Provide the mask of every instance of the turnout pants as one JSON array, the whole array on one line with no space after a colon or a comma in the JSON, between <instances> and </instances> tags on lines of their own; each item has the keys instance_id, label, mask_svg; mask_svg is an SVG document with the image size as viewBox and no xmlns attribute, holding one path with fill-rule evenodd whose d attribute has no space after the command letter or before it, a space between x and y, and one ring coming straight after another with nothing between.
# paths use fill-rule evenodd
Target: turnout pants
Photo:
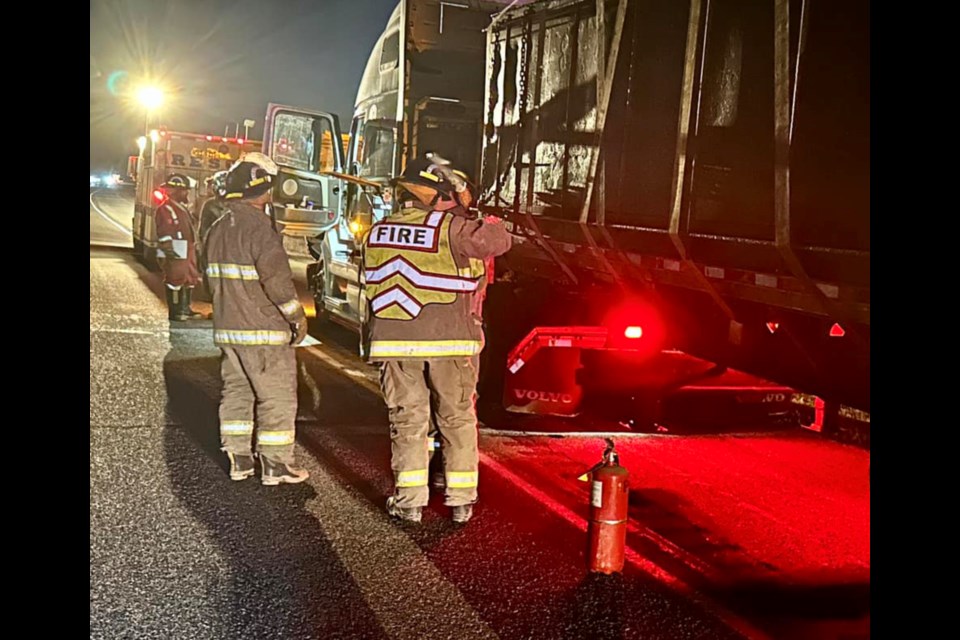
<instances>
[{"instance_id":1,"label":"turnout pants","mask_svg":"<svg viewBox=\"0 0 960 640\"><path fill-rule=\"evenodd\" d=\"M428 434L431 424L431 396L435 407L434 417L442 446L446 487L445 504L449 506L472 504L477 498L478 474L478 435L475 408L478 362L476 357L389 361L381 364L380 381L389 413L392 457L391 465L394 475L398 507L421 507L427 504L429 495L428 482L429 454Z\"/></svg>"},{"instance_id":2,"label":"turnout pants","mask_svg":"<svg viewBox=\"0 0 960 640\"><path fill-rule=\"evenodd\" d=\"M281 463L294 463L295 422L297 411L297 377L295 349L291 346L250 346L246 347L222 347L221 372L223 386L219 411L221 445L225 452L250 455L256 422L256 450L260 455Z\"/></svg>"}]
</instances>

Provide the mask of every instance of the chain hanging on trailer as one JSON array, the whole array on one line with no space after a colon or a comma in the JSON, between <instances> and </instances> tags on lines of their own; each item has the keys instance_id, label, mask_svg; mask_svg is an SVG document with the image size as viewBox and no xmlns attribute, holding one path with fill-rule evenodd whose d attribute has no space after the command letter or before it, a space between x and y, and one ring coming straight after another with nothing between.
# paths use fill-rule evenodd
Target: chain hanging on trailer
<instances>
[{"instance_id":1,"label":"chain hanging on trailer","mask_svg":"<svg viewBox=\"0 0 960 640\"><path fill-rule=\"evenodd\" d=\"M517 50L519 70L519 79L517 111L517 135L515 145L514 169L515 173L514 213L519 214L521 185L522 181L523 152L522 147L524 141L525 131L523 124L528 105L530 42L532 38L532 20L528 18L523 23L520 40L520 45Z\"/></svg>"}]
</instances>

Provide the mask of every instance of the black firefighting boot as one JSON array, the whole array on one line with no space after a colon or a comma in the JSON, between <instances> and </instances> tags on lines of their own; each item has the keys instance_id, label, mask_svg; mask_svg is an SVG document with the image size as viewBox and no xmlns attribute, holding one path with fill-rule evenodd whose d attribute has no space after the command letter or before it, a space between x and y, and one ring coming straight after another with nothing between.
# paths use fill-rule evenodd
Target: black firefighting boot
<instances>
[{"instance_id":1,"label":"black firefighting boot","mask_svg":"<svg viewBox=\"0 0 960 640\"><path fill-rule=\"evenodd\" d=\"M407 522L417 523L421 522L422 514L422 509L419 507L400 507L396 505L397 496L390 496L387 501L386 506L387 513L391 516Z\"/></svg>"},{"instance_id":2,"label":"black firefighting boot","mask_svg":"<svg viewBox=\"0 0 960 640\"><path fill-rule=\"evenodd\" d=\"M182 289L171 289L170 287L166 287L166 301L168 308L168 319L171 321L181 321L181 311Z\"/></svg>"},{"instance_id":3,"label":"black firefighting boot","mask_svg":"<svg viewBox=\"0 0 960 640\"><path fill-rule=\"evenodd\" d=\"M203 315L192 310L191 305L192 292L193 288L191 287L181 287L181 303L180 312L181 320L192 320L203 319Z\"/></svg>"},{"instance_id":4,"label":"black firefighting boot","mask_svg":"<svg viewBox=\"0 0 960 640\"><path fill-rule=\"evenodd\" d=\"M467 505L463 505L452 507L452 519L454 523L464 524L470 520L473 514L473 507L472 503Z\"/></svg>"},{"instance_id":5,"label":"black firefighting boot","mask_svg":"<svg viewBox=\"0 0 960 640\"><path fill-rule=\"evenodd\" d=\"M296 467L294 464L281 462L273 460L261 454L260 458L262 470L261 481L262 485L269 486L275 486L286 483L289 484L294 484L302 482L309 478L309 473L304 469Z\"/></svg>"},{"instance_id":6,"label":"black firefighting boot","mask_svg":"<svg viewBox=\"0 0 960 640\"><path fill-rule=\"evenodd\" d=\"M226 452L230 462L230 476L231 480L239 481L245 479L254 475L255 471L255 462L253 454L234 454L236 453Z\"/></svg>"}]
</instances>

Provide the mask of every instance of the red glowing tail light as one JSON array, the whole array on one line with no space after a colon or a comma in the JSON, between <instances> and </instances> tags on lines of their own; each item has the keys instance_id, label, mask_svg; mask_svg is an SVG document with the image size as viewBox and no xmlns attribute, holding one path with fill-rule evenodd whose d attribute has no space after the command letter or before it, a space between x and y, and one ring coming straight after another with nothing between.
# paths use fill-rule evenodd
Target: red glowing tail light
<instances>
[{"instance_id":1,"label":"red glowing tail light","mask_svg":"<svg viewBox=\"0 0 960 640\"><path fill-rule=\"evenodd\" d=\"M642 337L643 333L642 327L633 325L635 326L627 326L624 331L624 337L630 339L638 339Z\"/></svg>"},{"instance_id":2,"label":"red glowing tail light","mask_svg":"<svg viewBox=\"0 0 960 640\"><path fill-rule=\"evenodd\" d=\"M829 335L832 337L842 337L845 335L845 331L837 322L830 328Z\"/></svg>"},{"instance_id":3,"label":"red glowing tail light","mask_svg":"<svg viewBox=\"0 0 960 640\"><path fill-rule=\"evenodd\" d=\"M625 353L629 353L632 359L646 357L659 351L664 345L666 338L666 326L659 309L651 302L637 296L632 296L621 300L604 310L600 324L608 330L607 350L621 350Z\"/></svg>"},{"instance_id":4,"label":"red glowing tail light","mask_svg":"<svg viewBox=\"0 0 960 640\"><path fill-rule=\"evenodd\" d=\"M152 195L154 200L158 205L163 203L167 197L165 193L159 189L154 190Z\"/></svg>"}]
</instances>

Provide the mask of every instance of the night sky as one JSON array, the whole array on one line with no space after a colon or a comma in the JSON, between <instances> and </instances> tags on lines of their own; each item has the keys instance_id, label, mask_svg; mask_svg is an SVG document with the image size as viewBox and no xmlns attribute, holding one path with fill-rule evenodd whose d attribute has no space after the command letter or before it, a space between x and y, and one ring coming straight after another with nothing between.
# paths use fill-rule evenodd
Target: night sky
<instances>
[{"instance_id":1,"label":"night sky","mask_svg":"<svg viewBox=\"0 0 960 640\"><path fill-rule=\"evenodd\" d=\"M341 116L341 126L349 123L356 91L371 49L399 0L91 0L90 36L91 171L125 167L126 156L136 153L135 139L144 132L144 110L128 96L144 77L159 79L159 84L176 89L159 114L168 129L223 135L226 123L242 122L245 118L257 121L249 136L260 140L268 101L331 111Z\"/></svg>"}]
</instances>

